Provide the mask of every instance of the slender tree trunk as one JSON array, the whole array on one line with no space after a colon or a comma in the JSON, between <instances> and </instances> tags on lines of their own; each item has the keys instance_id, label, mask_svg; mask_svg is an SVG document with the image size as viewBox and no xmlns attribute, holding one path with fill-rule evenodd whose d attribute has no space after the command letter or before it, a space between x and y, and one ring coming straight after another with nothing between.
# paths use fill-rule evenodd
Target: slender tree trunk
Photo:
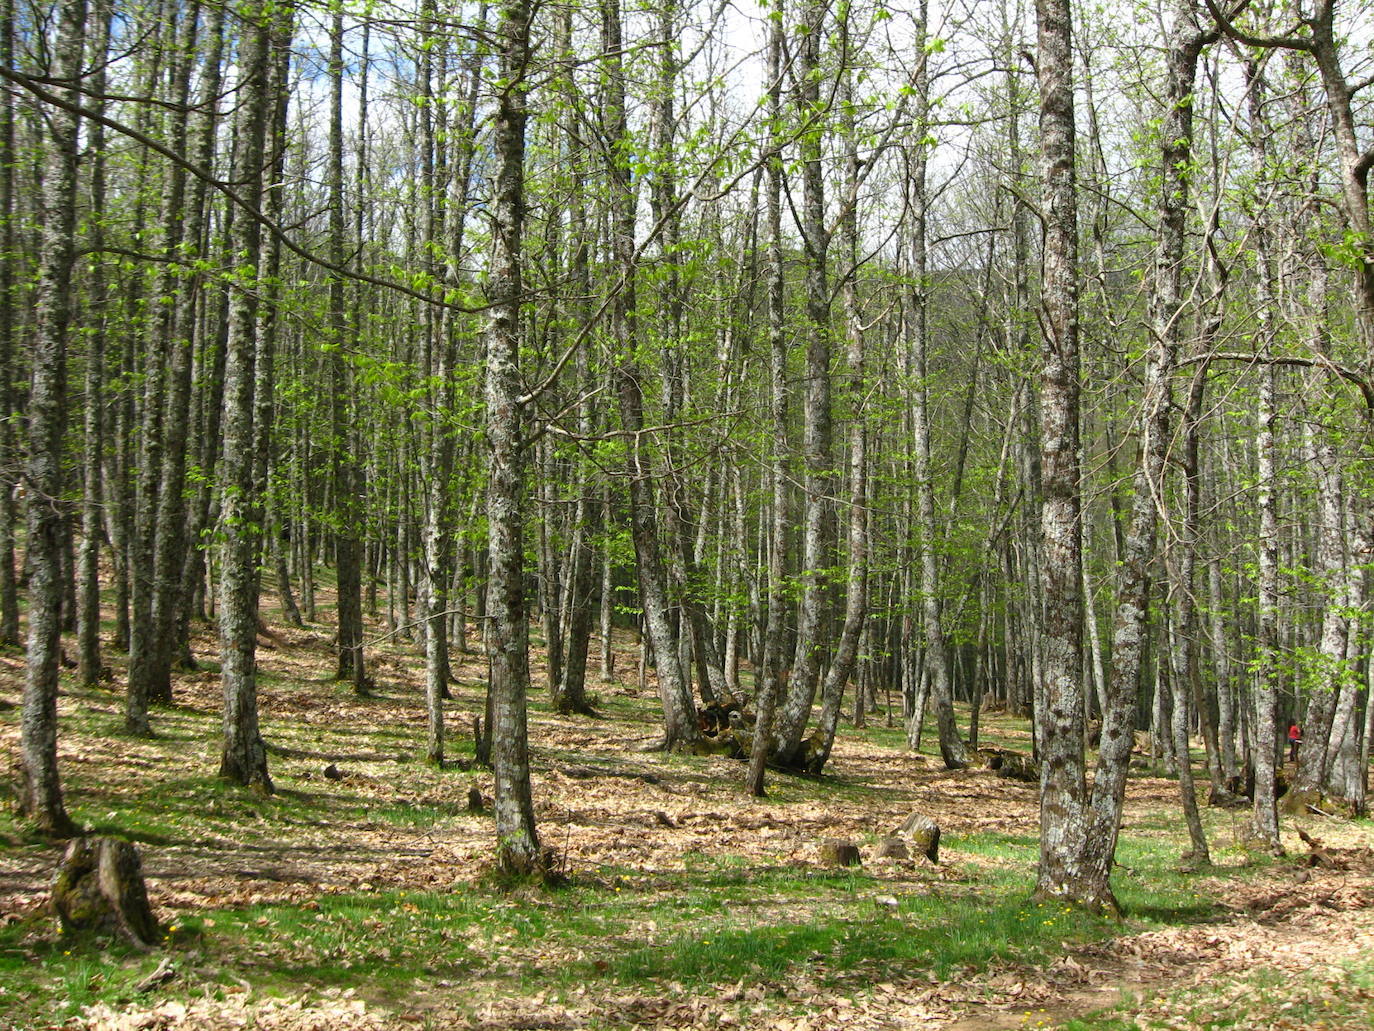
<instances>
[{"instance_id":1,"label":"slender tree trunk","mask_svg":"<svg viewBox=\"0 0 1374 1031\"><path fill-rule=\"evenodd\" d=\"M841 125L846 153L846 195L840 221L840 260L845 264L840 293L845 322L848 379L845 385L849 422L849 478L845 608L839 640L821 687L822 708L818 723L818 741L807 767L818 774L830 756L837 728L844 691L854 669L868 609L869 526L867 393L869 389L865 332L858 291L859 243L857 204L861 170L855 121L851 63L850 15L846 12L841 21L843 60L840 100Z\"/></svg>"},{"instance_id":2,"label":"slender tree trunk","mask_svg":"<svg viewBox=\"0 0 1374 1031\"><path fill-rule=\"evenodd\" d=\"M954 717L947 642L941 625L938 541L935 514L935 488L931 468L928 369L929 348L926 231L928 197L926 185L928 154L924 139L913 146L908 161L911 202L911 283L908 290L908 342L913 379L911 412L916 500L916 532L920 542L921 565L921 610L927 666L929 670L942 759L948 770L967 766L967 754ZM919 6L917 41L922 63L916 82L918 136L925 136L929 104L929 80L925 60L926 6L924 0Z\"/></svg>"},{"instance_id":3,"label":"slender tree trunk","mask_svg":"<svg viewBox=\"0 0 1374 1031\"><path fill-rule=\"evenodd\" d=\"M333 272L328 279L328 320L331 348L329 367L331 397L331 473L336 524L334 528L338 623L336 679L351 681L356 696L367 696L370 692L364 658L364 633L362 619L361 568L362 559L361 528L362 515L359 458L352 444L355 429L352 379L345 353L352 345L351 335L355 328L348 316L344 278ZM331 92L327 172L327 186L330 195L328 241L329 258L335 267L345 267L345 199L343 189L343 136L342 5L335 0L331 34Z\"/></svg>"},{"instance_id":4,"label":"slender tree trunk","mask_svg":"<svg viewBox=\"0 0 1374 1031\"><path fill-rule=\"evenodd\" d=\"M635 189L632 182L626 118L623 43L619 0L600 0L607 82L603 96L603 119L607 132L612 211L611 223L613 262L625 281L610 304L610 326L617 359L613 374L626 444L626 459L630 493L631 525L646 630L652 641L660 697L662 701L666 749L693 745L701 738L692 698L680 663L670 610L666 573L659 543L653 482L653 463L644 429L644 407L641 370L636 359L638 343L634 263Z\"/></svg>"},{"instance_id":5,"label":"slender tree trunk","mask_svg":"<svg viewBox=\"0 0 1374 1031\"><path fill-rule=\"evenodd\" d=\"M747 780L749 794L763 797L766 762L771 751L777 704L785 681L782 663L784 618L789 607L785 596L786 554L789 521L786 459L788 408L784 253L782 235L782 194L783 156L778 151L782 134L781 115L783 27L786 11L782 0L775 0L775 10L769 13L771 25L768 55L768 109L775 152L767 162L768 279L767 288L769 365L769 418L773 436L768 474L771 497L767 527L767 621L763 636L761 661L755 672L756 723Z\"/></svg>"},{"instance_id":6,"label":"slender tree trunk","mask_svg":"<svg viewBox=\"0 0 1374 1031\"><path fill-rule=\"evenodd\" d=\"M166 259L153 290L152 314L147 330L130 561L131 629L125 719L126 732L143 736L152 735L147 706L160 695L159 658L161 651L154 605L157 592L157 545L160 502L170 487L162 482L166 446L170 444L164 418L169 414L168 367L168 340L172 339L179 288L177 257L184 239L187 172L178 165L169 169L161 211L161 250ZM171 139L169 149L183 158L187 152L191 68L198 39L199 18L195 16L174 22L173 54L169 77L173 80ZM175 416L185 418L185 402Z\"/></svg>"},{"instance_id":7,"label":"slender tree trunk","mask_svg":"<svg viewBox=\"0 0 1374 1031\"><path fill-rule=\"evenodd\" d=\"M171 342L167 381L167 405L154 534L151 618L153 629L148 685L149 697L156 701L172 701L171 670L178 651L178 623L189 603L190 590L182 572L189 541L187 533L186 469L189 443L193 359L196 334L196 310L201 291L200 278L183 276L173 287L175 302L170 322ZM225 10L219 5L204 11L208 41L191 158L196 167L212 168L219 126L216 108L220 90ZM198 177L190 185L182 219L184 247L193 253L201 253L208 185ZM268 272L269 283L275 283L275 269Z\"/></svg>"},{"instance_id":8,"label":"slender tree trunk","mask_svg":"<svg viewBox=\"0 0 1374 1031\"><path fill-rule=\"evenodd\" d=\"M490 461L487 513L490 538L489 638L492 757L495 773L495 804L498 868L518 874L534 873L543 863L534 820L528 755L526 701L529 689L528 636L524 581L523 515L525 468L519 359L522 280L521 249L525 206L524 169L527 79L532 11L529 0L504 0L497 30L499 73L493 147L496 169L488 295L493 303L486 335L485 391Z\"/></svg>"},{"instance_id":9,"label":"slender tree trunk","mask_svg":"<svg viewBox=\"0 0 1374 1031\"><path fill-rule=\"evenodd\" d=\"M1117 908L1106 879L1088 879L1082 866L1087 802L1083 748L1084 700L1082 681L1081 474L1079 462L1080 387L1074 101L1071 9L1068 0L1037 0L1038 45L1037 52L1045 226L1041 302L1044 331L1040 400L1041 508L1041 557L1043 652L1036 713L1041 763L1041 845L1037 893L1096 908Z\"/></svg>"},{"instance_id":10,"label":"slender tree trunk","mask_svg":"<svg viewBox=\"0 0 1374 1031\"><path fill-rule=\"evenodd\" d=\"M78 580L78 681L90 687L101 679L99 554L102 537L102 468L105 434L105 399L106 307L109 302L103 253L104 245L103 220L92 219L89 244L94 254L91 265L89 290L92 324L87 341L83 438L83 467L82 526ZM103 114L107 78L105 70L113 6L106 0L99 0L94 15L90 54L96 70L91 77L92 109ZM104 211L106 203L105 133L103 125L93 121L88 132L91 161L90 197L93 211ZM8 211L8 201L0 203L0 218ZM8 360L0 364L8 370Z\"/></svg>"},{"instance_id":11,"label":"slender tree trunk","mask_svg":"<svg viewBox=\"0 0 1374 1031\"><path fill-rule=\"evenodd\" d=\"M800 118L807 123L798 142L802 179L801 237L804 254L806 308L803 329L806 341L802 455L805 468L802 525L802 573L797 635L787 692L777 716L773 752L779 763L792 764L798 757L816 691L824 650L825 620L830 589L829 571L834 558L834 467L832 449L831 374L832 340L827 262L829 234L825 224L825 196L822 157L824 126L820 124L821 50L827 6L817 0L805 0L796 48L797 105Z\"/></svg>"},{"instance_id":12,"label":"slender tree trunk","mask_svg":"<svg viewBox=\"0 0 1374 1031\"><path fill-rule=\"evenodd\" d=\"M77 830L65 811L57 762L57 713L62 599L61 558L64 518L64 449L67 351L75 248L79 123L77 116L61 108L46 113L51 133L43 168L41 225L32 346L32 373L28 403L28 454L23 476L28 498L29 621L21 723L22 777L19 808L43 834L66 837ZM69 0L60 6L58 30L54 48L54 71L61 97L76 103L83 65L86 0Z\"/></svg>"},{"instance_id":13,"label":"slender tree trunk","mask_svg":"<svg viewBox=\"0 0 1374 1031\"><path fill-rule=\"evenodd\" d=\"M219 613L224 711L220 776L269 794L273 788L259 726L256 669L256 646L261 499L255 496L254 396L257 324L257 281L261 251L260 228L252 218L238 217L231 236L231 252L244 281L231 293L224 382L225 408L223 427L223 511L224 540L219 595ZM242 78L234 135L239 151L237 163L243 195L256 201L263 196L262 170L265 164L267 124L276 103L270 92L271 17L256 0L242 0L237 9L242 25L238 61Z\"/></svg>"},{"instance_id":14,"label":"slender tree trunk","mask_svg":"<svg viewBox=\"0 0 1374 1031\"><path fill-rule=\"evenodd\" d=\"M1270 361L1274 330L1274 279L1268 230L1257 217L1252 229L1257 264L1256 293L1257 346L1261 362L1257 419L1258 486L1255 499L1259 513L1258 550L1258 616L1251 735L1255 787L1253 797L1253 829L1256 836L1273 854L1282 854L1276 804L1276 735L1279 631L1279 535L1276 502L1277 451L1273 429L1277 420L1275 367ZM1264 81L1252 64L1247 69L1250 148L1259 169L1267 167L1267 130L1263 115Z\"/></svg>"},{"instance_id":15,"label":"slender tree trunk","mask_svg":"<svg viewBox=\"0 0 1374 1031\"><path fill-rule=\"evenodd\" d=\"M15 172L17 157L14 92L6 89L0 92L0 645L18 645L20 641L18 582L15 572L15 531L19 516L13 488L19 473L14 435L15 338L20 304L16 271L18 265L16 221ZM6 67L15 67L15 23L14 0L3 0L0 4L0 59Z\"/></svg>"},{"instance_id":16,"label":"slender tree trunk","mask_svg":"<svg viewBox=\"0 0 1374 1031\"><path fill-rule=\"evenodd\" d=\"M1169 582L1170 594L1172 683L1174 687L1172 732L1179 775L1178 780L1181 802L1190 838L1189 861L1198 866L1210 865L1210 855L1199 812L1189 743L1193 712L1193 685L1197 677L1193 640L1196 635L1197 551L1201 518L1201 493L1198 440L1206 367L1195 373L1184 414L1182 460L1182 473L1184 480L1184 518L1175 545L1174 570Z\"/></svg>"},{"instance_id":17,"label":"slender tree trunk","mask_svg":"<svg viewBox=\"0 0 1374 1031\"><path fill-rule=\"evenodd\" d=\"M586 694L586 676L593 622L593 601L596 550L593 543L601 523L601 500L597 493L593 464L579 454L575 480L576 504L570 549L566 644L562 674L554 701L559 711L587 715L594 714ZM569 74L561 87L566 96L566 153L570 175L568 205L567 265L576 298L591 297L589 222L583 177L587 170L588 154L576 127L579 116L572 77L572 8L568 7L560 23L560 46L569 65ZM576 357L579 388L583 395L577 407L578 432L585 439L591 439L596 427L593 373L588 347L581 346ZM575 326L586 316L584 301L574 301L569 314Z\"/></svg>"}]
</instances>

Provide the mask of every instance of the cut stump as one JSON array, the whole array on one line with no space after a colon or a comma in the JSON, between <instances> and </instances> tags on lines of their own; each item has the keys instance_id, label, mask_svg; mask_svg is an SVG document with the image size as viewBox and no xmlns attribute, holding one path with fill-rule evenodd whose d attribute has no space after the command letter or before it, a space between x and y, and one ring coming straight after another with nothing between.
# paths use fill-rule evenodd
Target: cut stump
<instances>
[{"instance_id":1,"label":"cut stump","mask_svg":"<svg viewBox=\"0 0 1374 1031\"><path fill-rule=\"evenodd\" d=\"M910 840L915 851L922 853L933 863L938 863L938 855L940 835L940 828L932 819L922 813L912 813L894 832L894 836L906 838Z\"/></svg>"},{"instance_id":2,"label":"cut stump","mask_svg":"<svg viewBox=\"0 0 1374 1031\"><path fill-rule=\"evenodd\" d=\"M842 867L859 866L862 862L859 848L853 842L836 840L827 840L821 843L820 856L822 863L828 866Z\"/></svg>"},{"instance_id":3,"label":"cut stump","mask_svg":"<svg viewBox=\"0 0 1374 1031\"><path fill-rule=\"evenodd\" d=\"M149 905L140 856L136 848L129 842L107 837L78 838L70 842L55 875L52 888L52 904L66 934L94 933L115 935L137 948L150 949L161 941L161 931Z\"/></svg>"}]
</instances>

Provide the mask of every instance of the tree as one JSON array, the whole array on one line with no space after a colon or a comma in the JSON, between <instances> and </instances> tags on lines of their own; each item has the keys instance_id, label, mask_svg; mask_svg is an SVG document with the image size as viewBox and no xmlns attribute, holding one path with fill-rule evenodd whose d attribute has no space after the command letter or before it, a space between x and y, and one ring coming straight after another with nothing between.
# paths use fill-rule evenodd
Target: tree
<instances>
[{"instance_id":1,"label":"tree","mask_svg":"<svg viewBox=\"0 0 1374 1031\"><path fill-rule=\"evenodd\" d=\"M490 584L488 594L492 759L496 777L495 800L498 868L521 875L537 872L543 864L532 805L526 722L526 700L529 688L527 611L525 602L523 541L525 468L520 368L525 137L532 9L529 0L507 0L501 5L497 31L496 117L493 146L496 163L488 295L492 304L486 335L485 393L489 447L488 519L490 560Z\"/></svg>"},{"instance_id":2,"label":"tree","mask_svg":"<svg viewBox=\"0 0 1374 1031\"><path fill-rule=\"evenodd\" d=\"M623 35L619 0L600 0L604 73L602 105L608 179L612 262L620 277L611 284L608 319L615 355L612 377L618 401L630 498L631 533L647 636L651 644L663 711L665 736L663 747L670 750L695 744L700 738L689 682L685 678L670 615L667 573L659 540L652 457L644 420L643 373L638 362L639 346L636 305L635 188L632 173L633 150L627 126Z\"/></svg>"},{"instance_id":3,"label":"tree","mask_svg":"<svg viewBox=\"0 0 1374 1031\"><path fill-rule=\"evenodd\" d=\"M825 188L822 161L826 105L821 92L821 44L825 34L825 4L810 0L802 5L796 47L795 96L798 121L798 158L802 181L799 227L805 270L804 294L805 386L802 392L802 456L804 465L802 522L801 591L796 639L791 670L774 733L773 757L785 766L797 762L822 666L824 626L835 537L833 438L831 402L831 363L833 345L830 316L828 257L831 235L825 223Z\"/></svg>"},{"instance_id":4,"label":"tree","mask_svg":"<svg viewBox=\"0 0 1374 1031\"><path fill-rule=\"evenodd\" d=\"M50 136L43 173L41 237L36 288L31 381L28 402L28 454L23 477L28 506L27 535L30 568L29 619L21 732L22 779L20 809L45 835L68 836L77 830L65 811L57 762L57 716L62 596L62 552L66 512L64 486L67 352L75 246L79 117L69 106L50 112ZM86 0L67 0L58 9L58 33L54 45L52 70L58 97L74 105L81 85L87 10Z\"/></svg>"},{"instance_id":5,"label":"tree","mask_svg":"<svg viewBox=\"0 0 1374 1031\"><path fill-rule=\"evenodd\" d=\"M1067 0L1036 0L1038 38L1036 66L1040 92L1040 152L1043 181L1044 237L1042 264L1041 307L1044 334L1040 388L1042 667L1035 712L1041 763L1041 852L1037 892L1094 908L1116 908L1106 880L1088 879L1081 865L1087 803L1083 752L1084 702L1082 683L1081 503L1077 211L1075 172L1075 129L1071 8Z\"/></svg>"},{"instance_id":6,"label":"tree","mask_svg":"<svg viewBox=\"0 0 1374 1031\"><path fill-rule=\"evenodd\" d=\"M223 484L222 518L224 541L219 593L222 683L224 704L220 776L270 794L273 789L258 718L256 648L262 507L255 477L254 389L257 336L257 286L261 253L261 228L257 220L241 212L229 237L237 280L231 287L224 377ZM237 9L242 26L238 49L240 104L234 126L242 195L253 203L262 196L268 122L276 105L270 89L273 15L256 0L242 0Z\"/></svg>"}]
</instances>

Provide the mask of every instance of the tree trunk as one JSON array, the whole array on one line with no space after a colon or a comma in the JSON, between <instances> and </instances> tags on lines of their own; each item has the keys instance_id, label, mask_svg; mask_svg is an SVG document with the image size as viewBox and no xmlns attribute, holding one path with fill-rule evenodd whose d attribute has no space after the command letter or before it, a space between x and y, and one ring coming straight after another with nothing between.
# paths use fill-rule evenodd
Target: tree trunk
<instances>
[{"instance_id":1,"label":"tree trunk","mask_svg":"<svg viewBox=\"0 0 1374 1031\"><path fill-rule=\"evenodd\" d=\"M825 648L825 623L831 586L828 572L834 559L834 466L832 452L831 373L832 341L827 263L829 236L825 223L825 198L822 153L823 125L817 123L821 106L821 53L826 7L817 0L805 0L796 47L796 100L800 118L808 124L797 143L803 183L800 227L804 257L806 306L803 331L806 342L802 454L805 469L803 486L801 598L792 667L773 737L773 755L780 763L791 764L796 760L812 707Z\"/></svg>"},{"instance_id":2,"label":"tree trunk","mask_svg":"<svg viewBox=\"0 0 1374 1031\"><path fill-rule=\"evenodd\" d=\"M272 791L265 746L260 733L257 702L256 647L258 587L257 564L260 547L261 499L255 496L255 464L254 399L257 323L257 295L253 287L258 277L261 248L260 226L252 218L238 217L231 236L232 257L247 281L231 294L224 385L222 526L224 530L219 596L219 615L224 706L220 776L267 793ZM234 136L239 148L237 160L242 194L256 202L262 197L268 120L276 106L270 91L271 20L258 0L244 0L237 8L243 28L239 43L239 63L242 76Z\"/></svg>"},{"instance_id":3,"label":"tree trunk","mask_svg":"<svg viewBox=\"0 0 1374 1031\"><path fill-rule=\"evenodd\" d=\"M99 555L102 538L102 463L105 444L106 308L109 302L104 260L104 229L101 219L94 219L89 231L90 245L95 255L91 265L89 288L90 306L95 322L89 333L85 371L85 400L83 434L83 463L82 528L78 577L78 682L90 687L101 680ZM101 0L94 14L90 53L97 70L91 75L92 107L97 113L103 113L107 79L105 69L113 8L107 0ZM90 195L92 210L103 211L106 204L105 127L93 121L89 129L91 161ZM9 210L8 199L0 203L0 218ZM0 366L10 368L7 359ZM7 168L4 175L13 176ZM0 32L9 32L1 25Z\"/></svg>"},{"instance_id":4,"label":"tree trunk","mask_svg":"<svg viewBox=\"0 0 1374 1031\"><path fill-rule=\"evenodd\" d=\"M845 609L839 640L822 685L822 708L818 723L818 744L809 758L808 770L819 774L828 759L834 743L844 691L854 669L868 608L869 527L867 394L869 390L865 332L858 291L859 243L857 208L861 166L855 125L850 24L848 11L841 19L842 58L840 104L846 163L844 207L840 219L840 259L845 266L840 293L845 322L848 377L845 387L849 422L848 516Z\"/></svg>"},{"instance_id":5,"label":"tree trunk","mask_svg":"<svg viewBox=\"0 0 1374 1031\"><path fill-rule=\"evenodd\" d=\"M939 540L935 516L935 486L932 480L928 380L928 351L929 347L926 230L928 200L926 183L928 155L923 137L913 146L908 161L911 196L911 281L908 291L908 343L913 381L910 386L916 504L916 533L920 542L921 568L920 586L922 626L942 759L947 769L959 769L967 766L967 754L954 717L947 644L942 626L937 544ZM922 0L918 14L917 51L922 62L916 80L918 138L926 135L929 112L929 78L925 59L926 3Z\"/></svg>"},{"instance_id":6,"label":"tree trunk","mask_svg":"<svg viewBox=\"0 0 1374 1031\"><path fill-rule=\"evenodd\" d=\"M1038 47L1036 68L1040 87L1040 119L1045 225L1041 302L1044 331L1040 404L1041 514L1042 666L1035 713L1041 759L1040 858L1037 893L1093 908L1116 909L1106 878L1087 878L1082 866L1086 809L1082 659L1080 409L1076 186L1074 155L1075 133L1071 12L1068 0L1037 0Z\"/></svg>"},{"instance_id":7,"label":"tree trunk","mask_svg":"<svg viewBox=\"0 0 1374 1031\"><path fill-rule=\"evenodd\" d=\"M638 343L635 291L635 189L632 182L626 120L622 27L618 0L600 0L607 81L603 98L603 119L608 140L608 175L611 186L611 226L613 263L624 283L610 302L609 323L616 356L613 375L626 442L626 469L629 481L632 539L634 543L641 599L647 632L652 641L665 730L664 747L670 749L696 744L700 737L693 701L680 663L669 603L667 580L659 542L653 482L653 462L644 433L642 374L636 358Z\"/></svg>"},{"instance_id":8,"label":"tree trunk","mask_svg":"<svg viewBox=\"0 0 1374 1031\"><path fill-rule=\"evenodd\" d=\"M783 30L785 11L783 0L776 0L776 11L772 12L768 56L768 114L773 127L774 152L767 162L767 216L769 240L767 282L769 366L769 419L773 434L768 474L771 495L767 528L767 621L763 634L761 661L755 670L755 699L756 721L747 780L749 794L762 798L767 758L771 750L777 706L785 681L782 662L784 620L789 606L785 595L786 556L789 521L787 480L788 404L784 253L782 235L782 192L783 158L780 152Z\"/></svg>"},{"instance_id":9,"label":"tree trunk","mask_svg":"<svg viewBox=\"0 0 1374 1031\"><path fill-rule=\"evenodd\" d=\"M493 146L496 169L488 295L492 303L487 331L485 393L490 460L487 512L490 538L490 575L488 597L491 716L498 868L521 875L537 872L543 862L534 821L527 740L528 636L524 581L523 506L525 467L519 358L522 279L521 245L524 219L524 169L527 79L532 11L529 0L504 0L497 32L499 75Z\"/></svg>"},{"instance_id":10,"label":"tree trunk","mask_svg":"<svg viewBox=\"0 0 1374 1031\"><path fill-rule=\"evenodd\" d=\"M158 583L157 555L158 521L162 500L171 486L162 482L168 435L164 420L168 414L185 420L185 402L177 412L170 411L167 393L169 376L168 355L179 348L166 346L174 336L175 310L179 300L179 268L174 259L180 252L184 238L187 172L176 164L168 170L162 198L160 251L165 259L152 294L146 340L131 544L129 558L131 623L125 719L126 732L144 737L152 734L147 706L161 694L159 659L162 650L154 606ZM171 102L177 111L172 116L169 149L184 159L187 153L191 67L198 40L199 18L193 16L173 23L172 55L169 76L172 82Z\"/></svg>"},{"instance_id":11,"label":"tree trunk","mask_svg":"<svg viewBox=\"0 0 1374 1031\"><path fill-rule=\"evenodd\" d=\"M12 485L18 478L19 457L16 451L14 436L15 339L20 305L15 261L0 261L0 645L18 645L20 641L18 582L15 572L15 531L19 516ZM0 248L5 256L15 255L18 236L16 226L19 216L15 201L15 170L17 156L14 91L6 89L0 92ZM15 21L14 0L3 0L0 4L0 61L7 67L15 67Z\"/></svg>"},{"instance_id":12,"label":"tree trunk","mask_svg":"<svg viewBox=\"0 0 1374 1031\"><path fill-rule=\"evenodd\" d=\"M29 622L21 722L21 780L19 808L46 835L67 836L76 831L64 807L57 761L57 716L62 598L61 557L64 518L64 440L67 399L66 366L75 246L79 122L76 115L64 109L46 112L51 137L43 166L42 215L31 360L33 368L28 401L28 453L23 479L28 497ZM83 65L86 0L68 0L60 6L53 70L58 81L69 85L55 87L63 99L76 103Z\"/></svg>"}]
</instances>

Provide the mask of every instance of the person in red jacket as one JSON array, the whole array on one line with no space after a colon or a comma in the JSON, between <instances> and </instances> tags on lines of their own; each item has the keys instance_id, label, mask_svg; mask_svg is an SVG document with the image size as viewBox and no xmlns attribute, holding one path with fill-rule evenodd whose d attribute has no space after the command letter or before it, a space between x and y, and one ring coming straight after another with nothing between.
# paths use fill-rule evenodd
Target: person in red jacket
<instances>
[{"instance_id":1,"label":"person in red jacket","mask_svg":"<svg viewBox=\"0 0 1374 1031\"><path fill-rule=\"evenodd\" d=\"M1301 739L1301 729L1297 723L1293 722L1290 726L1288 732L1288 740L1290 748L1290 762L1297 762L1298 749Z\"/></svg>"}]
</instances>

